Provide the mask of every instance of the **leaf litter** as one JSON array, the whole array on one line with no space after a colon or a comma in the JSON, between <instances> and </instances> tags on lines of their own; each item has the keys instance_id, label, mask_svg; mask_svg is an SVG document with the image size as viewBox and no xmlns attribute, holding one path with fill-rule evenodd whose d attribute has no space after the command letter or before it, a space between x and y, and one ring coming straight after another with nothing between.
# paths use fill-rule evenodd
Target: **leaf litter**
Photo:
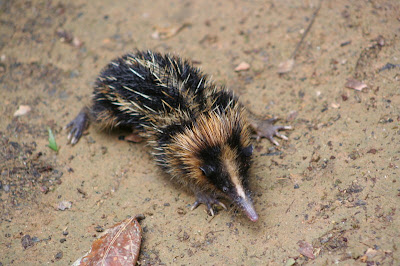
<instances>
[{"instance_id":1,"label":"leaf litter","mask_svg":"<svg viewBox=\"0 0 400 266\"><path fill-rule=\"evenodd\" d=\"M138 258L141 244L142 234L142 230L138 220L144 219L144 215L139 215L127 219L106 230L101 237L93 242L90 251L76 261L72 266L85 265L108 265L112 266L127 265L135 265Z\"/></svg>"},{"instance_id":2,"label":"leaf litter","mask_svg":"<svg viewBox=\"0 0 400 266\"><path fill-rule=\"evenodd\" d=\"M362 91L363 89L369 87L366 84L358 80L351 78L349 78L346 83L345 86L345 87L359 91Z\"/></svg>"}]
</instances>

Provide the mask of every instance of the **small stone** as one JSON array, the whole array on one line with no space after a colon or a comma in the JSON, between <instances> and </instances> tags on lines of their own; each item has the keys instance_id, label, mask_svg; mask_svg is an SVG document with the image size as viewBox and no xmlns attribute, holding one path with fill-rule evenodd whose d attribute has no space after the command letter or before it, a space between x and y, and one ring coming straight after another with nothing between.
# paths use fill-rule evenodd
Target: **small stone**
<instances>
[{"instance_id":1,"label":"small stone","mask_svg":"<svg viewBox=\"0 0 400 266\"><path fill-rule=\"evenodd\" d=\"M46 186L40 186L40 190L42 193L47 194L49 192L49 188Z\"/></svg>"},{"instance_id":2,"label":"small stone","mask_svg":"<svg viewBox=\"0 0 400 266\"><path fill-rule=\"evenodd\" d=\"M280 74L284 74L289 72L293 69L295 62L295 60L293 59L289 59L289 60L282 62L278 65L278 68L277 73Z\"/></svg>"},{"instance_id":3,"label":"small stone","mask_svg":"<svg viewBox=\"0 0 400 266\"><path fill-rule=\"evenodd\" d=\"M61 233L65 236L66 236L70 233L68 231L64 231Z\"/></svg>"},{"instance_id":4,"label":"small stone","mask_svg":"<svg viewBox=\"0 0 400 266\"><path fill-rule=\"evenodd\" d=\"M178 208L177 213L181 215L185 215L186 213L186 211L184 209L180 208Z\"/></svg>"},{"instance_id":5,"label":"small stone","mask_svg":"<svg viewBox=\"0 0 400 266\"><path fill-rule=\"evenodd\" d=\"M60 238L60 243L64 243L66 240L66 238L62 238L61 240Z\"/></svg>"},{"instance_id":6,"label":"small stone","mask_svg":"<svg viewBox=\"0 0 400 266\"><path fill-rule=\"evenodd\" d=\"M104 228L99 225L95 227L95 231L98 232L104 232Z\"/></svg>"},{"instance_id":7,"label":"small stone","mask_svg":"<svg viewBox=\"0 0 400 266\"><path fill-rule=\"evenodd\" d=\"M24 235L21 240L22 247L25 249L34 245L34 241L33 243L32 239L30 235Z\"/></svg>"},{"instance_id":8,"label":"small stone","mask_svg":"<svg viewBox=\"0 0 400 266\"><path fill-rule=\"evenodd\" d=\"M294 189L298 189L299 187L298 183L297 185L296 183L294 186Z\"/></svg>"},{"instance_id":9,"label":"small stone","mask_svg":"<svg viewBox=\"0 0 400 266\"><path fill-rule=\"evenodd\" d=\"M79 48L83 46L83 42L77 37L73 37L72 44L74 47Z\"/></svg>"},{"instance_id":10,"label":"small stone","mask_svg":"<svg viewBox=\"0 0 400 266\"><path fill-rule=\"evenodd\" d=\"M63 201L59 203L57 209L63 211L67 209L70 209L72 206L72 202L68 201Z\"/></svg>"},{"instance_id":11,"label":"small stone","mask_svg":"<svg viewBox=\"0 0 400 266\"><path fill-rule=\"evenodd\" d=\"M55 259L58 260L59 260L63 257L63 253L64 252L60 251L55 255Z\"/></svg>"}]
</instances>

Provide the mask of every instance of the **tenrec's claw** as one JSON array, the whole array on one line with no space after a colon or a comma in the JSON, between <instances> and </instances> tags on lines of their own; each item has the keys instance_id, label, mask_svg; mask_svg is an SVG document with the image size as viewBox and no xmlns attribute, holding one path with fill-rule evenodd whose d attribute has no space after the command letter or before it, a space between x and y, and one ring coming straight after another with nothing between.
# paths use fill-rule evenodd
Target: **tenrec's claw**
<instances>
[{"instance_id":1,"label":"tenrec's claw","mask_svg":"<svg viewBox=\"0 0 400 266\"><path fill-rule=\"evenodd\" d=\"M214 216L214 212L212 207L211 206L207 206L211 216Z\"/></svg>"},{"instance_id":2,"label":"tenrec's claw","mask_svg":"<svg viewBox=\"0 0 400 266\"><path fill-rule=\"evenodd\" d=\"M279 133L280 132L276 132L276 136L282 139L287 140L288 140L287 136L284 135Z\"/></svg>"},{"instance_id":3,"label":"tenrec's claw","mask_svg":"<svg viewBox=\"0 0 400 266\"><path fill-rule=\"evenodd\" d=\"M227 208L224 204L214 197L210 195L203 193L199 193L198 192L196 201L194 202L191 208L191 210L193 210L197 208L200 204L205 204L210 215L213 216L215 215L213 207L214 205L218 205L227 210Z\"/></svg>"},{"instance_id":4,"label":"tenrec's claw","mask_svg":"<svg viewBox=\"0 0 400 266\"><path fill-rule=\"evenodd\" d=\"M191 210L192 211L197 208L200 204L197 200L193 203L193 207L192 205Z\"/></svg>"},{"instance_id":5,"label":"tenrec's claw","mask_svg":"<svg viewBox=\"0 0 400 266\"><path fill-rule=\"evenodd\" d=\"M69 144L73 145L77 143L81 137L85 129L87 128L88 124L88 115L86 109L83 109L77 116L77 117L65 126L65 129L71 128L67 138Z\"/></svg>"},{"instance_id":6,"label":"tenrec's claw","mask_svg":"<svg viewBox=\"0 0 400 266\"><path fill-rule=\"evenodd\" d=\"M218 206L219 205L226 210L227 210L227 209L226 205L221 202L218 202Z\"/></svg>"}]
</instances>

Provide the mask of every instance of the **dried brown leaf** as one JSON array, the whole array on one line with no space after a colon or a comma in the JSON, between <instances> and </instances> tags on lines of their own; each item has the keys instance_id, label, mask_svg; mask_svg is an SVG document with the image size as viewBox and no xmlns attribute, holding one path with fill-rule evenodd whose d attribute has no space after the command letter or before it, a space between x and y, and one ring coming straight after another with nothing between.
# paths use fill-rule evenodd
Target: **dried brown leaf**
<instances>
[{"instance_id":1,"label":"dried brown leaf","mask_svg":"<svg viewBox=\"0 0 400 266\"><path fill-rule=\"evenodd\" d=\"M73 266L84 265L107 265L111 266L128 265L135 265L138 258L141 244L142 232L138 219L144 217L139 215L135 217L127 219L106 230L99 239L95 240L93 243L90 251L74 263Z\"/></svg>"},{"instance_id":2,"label":"dried brown leaf","mask_svg":"<svg viewBox=\"0 0 400 266\"><path fill-rule=\"evenodd\" d=\"M367 259L371 259L377 255L378 251L374 249L370 248L368 248L366 252L365 251L365 255L369 258Z\"/></svg>"},{"instance_id":3,"label":"dried brown leaf","mask_svg":"<svg viewBox=\"0 0 400 266\"><path fill-rule=\"evenodd\" d=\"M336 109L340 108L340 104L336 103L331 103L331 107Z\"/></svg>"},{"instance_id":4,"label":"dried brown leaf","mask_svg":"<svg viewBox=\"0 0 400 266\"><path fill-rule=\"evenodd\" d=\"M279 64L277 73L280 74L288 73L289 72L293 69L295 61L294 59L289 59L289 60L282 62Z\"/></svg>"},{"instance_id":5,"label":"dried brown leaf","mask_svg":"<svg viewBox=\"0 0 400 266\"><path fill-rule=\"evenodd\" d=\"M351 78L349 78L346 83L345 86L345 87L353 89L359 91L363 91L361 90L365 88L368 87L366 84L355 79Z\"/></svg>"},{"instance_id":6,"label":"dried brown leaf","mask_svg":"<svg viewBox=\"0 0 400 266\"><path fill-rule=\"evenodd\" d=\"M124 140L131 142L138 143L143 141L143 138L137 134L133 133L132 133L124 138L126 139Z\"/></svg>"},{"instance_id":7,"label":"dried brown leaf","mask_svg":"<svg viewBox=\"0 0 400 266\"><path fill-rule=\"evenodd\" d=\"M246 71L250 69L250 65L249 64L245 62L241 62L234 70L237 72L242 71Z\"/></svg>"},{"instance_id":8,"label":"dried brown leaf","mask_svg":"<svg viewBox=\"0 0 400 266\"><path fill-rule=\"evenodd\" d=\"M26 114L31 111L31 107L27 105L20 105L18 109L14 114L14 116L21 116Z\"/></svg>"},{"instance_id":9,"label":"dried brown leaf","mask_svg":"<svg viewBox=\"0 0 400 266\"><path fill-rule=\"evenodd\" d=\"M310 243L300 240L299 242L298 240L299 250L298 248L299 253L311 259L315 259L315 257L313 253L313 247Z\"/></svg>"}]
</instances>

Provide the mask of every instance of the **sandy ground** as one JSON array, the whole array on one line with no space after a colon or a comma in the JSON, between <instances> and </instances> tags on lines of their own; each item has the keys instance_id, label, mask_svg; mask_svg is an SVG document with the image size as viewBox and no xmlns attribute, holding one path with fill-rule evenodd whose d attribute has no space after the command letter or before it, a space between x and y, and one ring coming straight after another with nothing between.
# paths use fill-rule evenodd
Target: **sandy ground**
<instances>
[{"instance_id":1,"label":"sandy ground","mask_svg":"<svg viewBox=\"0 0 400 266\"><path fill-rule=\"evenodd\" d=\"M387 63L400 64L400 4L397 0L377 1L324 1L312 27L298 51L294 68L284 75L277 74L279 63L289 59L318 5L318 1L275 0L259 1L100 1L2 0L0 4L0 149L0 265L68 265L84 254L98 234L98 227L107 228L127 217L143 213L143 240L139 264L210 265L304 265L340 264L345 265L400 265L400 182L399 177L400 155L400 67L381 70ZM281 146L275 147L265 139L256 144L251 186L260 220L254 224L231 206L227 212L220 210L214 218L207 216L204 205L190 212L194 197L173 184L154 164L145 144L133 144L117 139L128 132L99 132L93 126L75 147L67 146L65 126L89 100L94 80L102 68L112 59L134 49L150 49L161 52L172 52L191 59L217 82L235 90L244 104L261 116L279 116L283 124L292 125L295 129L288 133L289 141L280 140ZM52 129L61 148L58 153L49 149L47 127ZM344 87L349 77L363 82L368 86L361 91ZM20 105L30 105L31 111L23 116L13 117ZM72 207L61 212L57 207L61 201L72 201ZM311 255L298 250L304 241L312 245ZM248 62L250 69L239 72L233 70L242 62ZM164 39L163 27L168 34L182 27L176 34Z\"/></svg>"}]
</instances>

